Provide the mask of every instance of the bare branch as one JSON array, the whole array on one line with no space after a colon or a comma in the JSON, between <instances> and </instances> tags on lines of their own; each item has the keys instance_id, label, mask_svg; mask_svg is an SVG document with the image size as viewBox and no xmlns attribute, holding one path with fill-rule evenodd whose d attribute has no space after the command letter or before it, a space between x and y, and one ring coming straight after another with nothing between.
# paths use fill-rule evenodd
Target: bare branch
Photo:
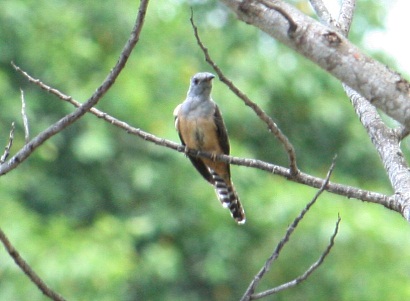
<instances>
[{"instance_id":1,"label":"bare branch","mask_svg":"<svg viewBox=\"0 0 410 301\"><path fill-rule=\"evenodd\" d=\"M409 167L403 154L400 148L400 138L395 131L387 127L379 115L375 107L373 106L365 99L353 90L347 86L343 86L353 105L360 120L367 132L380 157L395 193L397 205L400 213L405 217L407 221L410 221L410 178Z\"/></svg>"},{"instance_id":2,"label":"bare branch","mask_svg":"<svg viewBox=\"0 0 410 301\"><path fill-rule=\"evenodd\" d=\"M0 229L0 240L9 254L20 268L29 278L40 290L41 292L52 300L57 301L66 301L63 297L51 289L37 274L30 266L21 256L19 253L11 243L1 228Z\"/></svg>"},{"instance_id":3,"label":"bare branch","mask_svg":"<svg viewBox=\"0 0 410 301\"><path fill-rule=\"evenodd\" d=\"M338 232L341 219L339 215L336 223L334 231L331 237L328 245L317 261L310 266L303 274L296 278L288 282L271 289L265 291L251 296L251 300L259 299L276 293L293 287L304 281L322 264L334 245L334 242Z\"/></svg>"},{"instance_id":4,"label":"bare branch","mask_svg":"<svg viewBox=\"0 0 410 301\"><path fill-rule=\"evenodd\" d=\"M198 44L203 52L206 60L212 67L218 75L219 79L228 86L230 90L248 106L252 109L261 120L267 124L269 131L273 133L276 138L281 142L285 149L289 157L291 174L292 176L296 176L299 172L296 161L296 153L293 146L287 137L283 133L274 121L254 102L249 99L249 97L233 84L233 82L226 77L221 70L212 59L209 54L208 49L204 45L200 38L198 33L198 29L194 22L193 15L193 11L191 11L191 16L190 20L194 31L194 34Z\"/></svg>"},{"instance_id":5,"label":"bare branch","mask_svg":"<svg viewBox=\"0 0 410 301\"><path fill-rule=\"evenodd\" d=\"M266 273L271 267L273 263L279 256L281 251L288 241L290 237L300 222L309 210L314 204L326 188L329 183L330 177L334 169L336 157L335 157L328 171L327 175L323 184L312 199L294 220L287 230L284 236L277 245L274 251L265 263L261 270L258 272L249 286L241 300L241 301L245 301L250 300L254 298L253 293L260 281Z\"/></svg>"},{"instance_id":6,"label":"bare branch","mask_svg":"<svg viewBox=\"0 0 410 301\"><path fill-rule=\"evenodd\" d=\"M354 13L356 4L356 0L343 0L342 2L340 11L337 23L337 27L342 34L347 37L350 30L351 25L353 18Z\"/></svg>"},{"instance_id":7,"label":"bare branch","mask_svg":"<svg viewBox=\"0 0 410 301\"><path fill-rule=\"evenodd\" d=\"M134 27L128 40L121 53L118 61L101 85L88 100L74 111L50 126L35 137L28 143L14 156L7 162L0 166L0 175L3 175L15 168L32 154L35 149L41 145L52 136L60 132L80 118L101 99L113 84L125 65L134 47L138 41L141 30L144 22L146 10L149 0L141 0L138 15ZM18 70L21 69L13 63L14 69Z\"/></svg>"},{"instance_id":8,"label":"bare branch","mask_svg":"<svg viewBox=\"0 0 410 301\"><path fill-rule=\"evenodd\" d=\"M29 127L28 120L26 112L26 107L24 95L24 91L21 89L20 88L21 96L22 107L21 111L23 122L24 129L25 135L25 143L27 144L29 141Z\"/></svg>"},{"instance_id":9,"label":"bare branch","mask_svg":"<svg viewBox=\"0 0 410 301\"><path fill-rule=\"evenodd\" d=\"M322 0L311 0L308 2L310 2L312 6L320 20L326 24L330 24L334 26L336 25L336 21L332 16L326 6L323 2Z\"/></svg>"},{"instance_id":10,"label":"bare branch","mask_svg":"<svg viewBox=\"0 0 410 301\"><path fill-rule=\"evenodd\" d=\"M12 121L11 128L9 135L9 139L4 151L4 152L0 159L0 165L4 163L9 155L10 151L11 148L13 143L14 137L15 123L13 122Z\"/></svg>"}]
</instances>

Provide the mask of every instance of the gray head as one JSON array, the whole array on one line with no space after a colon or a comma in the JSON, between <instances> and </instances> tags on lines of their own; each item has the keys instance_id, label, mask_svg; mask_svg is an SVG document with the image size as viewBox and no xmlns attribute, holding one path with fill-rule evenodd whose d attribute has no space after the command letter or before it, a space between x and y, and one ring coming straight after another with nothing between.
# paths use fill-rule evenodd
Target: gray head
<instances>
[{"instance_id":1,"label":"gray head","mask_svg":"<svg viewBox=\"0 0 410 301\"><path fill-rule=\"evenodd\" d=\"M189 96L200 96L209 97L211 92L212 86L212 79L216 77L211 73L206 72L202 72L194 75L191 79L190 85L188 93Z\"/></svg>"}]
</instances>

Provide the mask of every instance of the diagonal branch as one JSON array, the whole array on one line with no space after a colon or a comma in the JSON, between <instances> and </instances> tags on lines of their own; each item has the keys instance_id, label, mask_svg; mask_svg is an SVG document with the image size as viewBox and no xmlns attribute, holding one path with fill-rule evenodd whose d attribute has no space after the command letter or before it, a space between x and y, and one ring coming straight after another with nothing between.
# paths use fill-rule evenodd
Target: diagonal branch
<instances>
[{"instance_id":1,"label":"diagonal branch","mask_svg":"<svg viewBox=\"0 0 410 301\"><path fill-rule=\"evenodd\" d=\"M15 168L32 154L34 150L54 135L60 132L80 118L101 99L113 84L125 65L134 47L138 41L140 33L142 29L149 0L141 0L137 18L129 39L124 47L116 64L101 85L88 100L73 112L65 116L55 123L50 126L35 137L28 143L9 160L0 166L0 176L7 173ZM21 69L13 63L12 64L16 70Z\"/></svg>"},{"instance_id":2,"label":"diagonal branch","mask_svg":"<svg viewBox=\"0 0 410 301\"><path fill-rule=\"evenodd\" d=\"M353 19L353 17L356 5L356 0L343 0L341 4L341 7L336 26L342 34L346 37L348 36Z\"/></svg>"},{"instance_id":3,"label":"diagonal branch","mask_svg":"<svg viewBox=\"0 0 410 301\"><path fill-rule=\"evenodd\" d=\"M322 0L309 0L309 1L316 13L320 20L326 24L331 24L329 25L335 26L336 24L336 20L334 20L331 14Z\"/></svg>"},{"instance_id":4,"label":"diagonal branch","mask_svg":"<svg viewBox=\"0 0 410 301\"><path fill-rule=\"evenodd\" d=\"M283 133L277 125L256 103L249 99L249 97L233 84L233 82L226 77L221 70L217 65L212 59L209 54L208 49L204 45L200 38L198 33L198 29L194 22L193 15L193 11L191 11L191 16L190 20L194 31L194 34L198 44L203 52L206 60L212 67L218 75L220 80L228 86L230 90L242 100L245 104L251 108L262 121L266 123L269 129L282 144L287 152L290 163L290 168L292 176L296 176L299 172L296 161L296 154L295 150L293 146L287 137Z\"/></svg>"},{"instance_id":5,"label":"diagonal branch","mask_svg":"<svg viewBox=\"0 0 410 301\"><path fill-rule=\"evenodd\" d=\"M12 146L14 138L15 123L13 122L12 121L11 128L9 135L9 139L4 151L4 152L0 159L0 165L3 164L9 155L10 154L10 150Z\"/></svg>"},{"instance_id":6,"label":"diagonal branch","mask_svg":"<svg viewBox=\"0 0 410 301\"><path fill-rule=\"evenodd\" d=\"M410 178L409 167L403 154L400 148L400 138L393 129L388 128L382 120L375 107L360 95L349 87L344 85L345 91L351 101L360 120L370 138L380 157L395 193L395 198L399 212L405 217L407 221L410 221Z\"/></svg>"},{"instance_id":7,"label":"diagonal branch","mask_svg":"<svg viewBox=\"0 0 410 301\"><path fill-rule=\"evenodd\" d=\"M21 89L20 88L21 96L22 107L21 111L23 122L24 129L25 135L25 143L28 143L29 141L29 127L28 118L26 112L26 105L24 95L24 91Z\"/></svg>"},{"instance_id":8,"label":"diagonal branch","mask_svg":"<svg viewBox=\"0 0 410 301\"><path fill-rule=\"evenodd\" d=\"M57 301L65 301L65 299L57 293L50 288L36 273L30 266L21 256L19 253L11 243L0 227L0 240L9 254L20 268L40 290L41 292L52 300Z\"/></svg>"},{"instance_id":9,"label":"diagonal branch","mask_svg":"<svg viewBox=\"0 0 410 301\"><path fill-rule=\"evenodd\" d=\"M265 263L265 264L261 269L256 275L251 283L247 289L244 295L241 299L241 301L246 301L256 299L253 293L260 281L264 276L270 269L273 263L279 256L283 248L289 240L290 237L294 231L306 214L315 203L319 197L324 191L329 182L330 177L334 169L335 163L335 158L334 158L326 176L325 180L320 188L312 199L294 220L287 230L284 236L277 245L274 251ZM316 263L311 266L305 273L297 278L295 279L301 278L297 281L293 280L294 284L292 285L288 284L286 285L282 285L280 290L282 290L295 285L304 280L321 264L333 245L333 240L336 235L340 218L339 219L336 228L335 232L332 236L330 245L325 251ZM277 288L255 295L258 296L258 298L275 293Z\"/></svg>"}]
</instances>

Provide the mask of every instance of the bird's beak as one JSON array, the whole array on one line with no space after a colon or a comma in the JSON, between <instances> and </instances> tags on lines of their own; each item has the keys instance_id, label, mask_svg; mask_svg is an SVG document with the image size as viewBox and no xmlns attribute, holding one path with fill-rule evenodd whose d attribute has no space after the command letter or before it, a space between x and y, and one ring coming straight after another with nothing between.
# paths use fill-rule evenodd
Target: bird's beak
<instances>
[{"instance_id":1,"label":"bird's beak","mask_svg":"<svg viewBox=\"0 0 410 301\"><path fill-rule=\"evenodd\" d=\"M207 81L210 81L216 77L214 75L210 73L207 77Z\"/></svg>"}]
</instances>

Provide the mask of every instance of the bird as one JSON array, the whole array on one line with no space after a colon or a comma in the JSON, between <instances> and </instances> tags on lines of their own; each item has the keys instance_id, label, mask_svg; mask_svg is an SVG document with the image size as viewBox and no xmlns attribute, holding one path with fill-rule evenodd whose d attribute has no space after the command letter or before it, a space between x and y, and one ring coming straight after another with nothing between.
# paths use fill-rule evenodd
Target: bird
<instances>
[{"instance_id":1,"label":"bird","mask_svg":"<svg viewBox=\"0 0 410 301\"><path fill-rule=\"evenodd\" d=\"M206 72L201 72L196 74L191 78L189 88L186 99L174 109L175 126L182 144L188 149L209 152L212 154L212 159L187 155L193 165L206 181L213 185L217 196L223 207L228 208L234 220L239 224L244 224L246 220L245 213L234 186L231 179L230 164L228 163L215 160L215 156L221 154L230 155L230 146L227 131L220 110L211 97L212 81L215 77L212 73Z\"/></svg>"}]
</instances>

